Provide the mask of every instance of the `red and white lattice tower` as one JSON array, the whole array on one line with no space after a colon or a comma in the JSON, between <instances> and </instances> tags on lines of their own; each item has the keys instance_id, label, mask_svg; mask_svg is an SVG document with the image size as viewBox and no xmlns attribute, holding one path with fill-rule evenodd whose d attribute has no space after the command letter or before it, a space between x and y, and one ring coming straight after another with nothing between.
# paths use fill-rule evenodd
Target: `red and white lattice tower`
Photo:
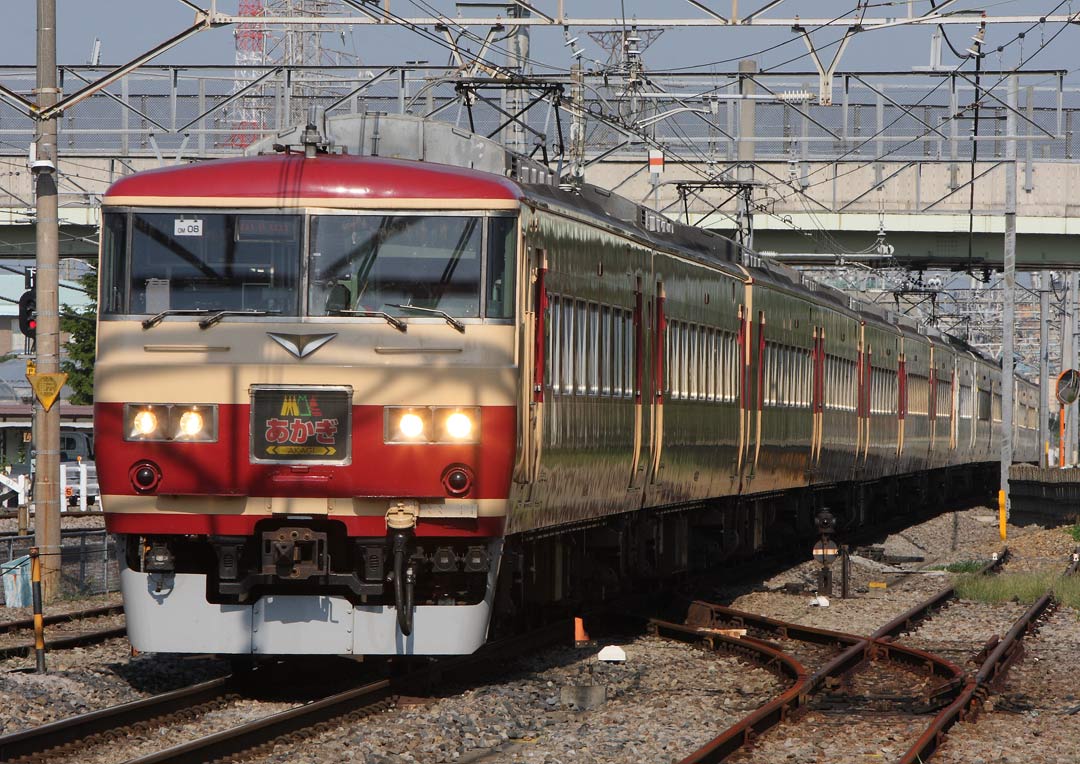
<instances>
[{"instance_id":1,"label":"red and white lattice tower","mask_svg":"<svg viewBox=\"0 0 1080 764\"><path fill-rule=\"evenodd\" d=\"M235 88L238 92L262 74L257 67L262 67L269 63L267 59L267 32L258 22L238 24L235 33L235 55L236 71ZM266 108L263 104L264 95L256 89L239 98L231 112L231 133L227 142L228 147L242 149L261 137L266 121ZM239 0L238 15L255 18L264 15L264 0Z\"/></svg>"},{"instance_id":2,"label":"red and white lattice tower","mask_svg":"<svg viewBox=\"0 0 1080 764\"><path fill-rule=\"evenodd\" d=\"M238 15L256 18L261 16L302 18L309 21L288 26L264 27L256 22L239 24L235 34L236 90L243 88L263 74L268 66L300 67L291 74L289 98L290 113L282 117L280 125L292 125L305 118L308 106L324 98L332 100L344 85L329 71L319 71L319 67L357 64L357 56L345 50L347 42L345 26L320 23L321 18L351 14L340 0L239 0ZM279 121L270 115L275 101L273 94L277 84L252 89L240 98L233 110L232 129L229 146L243 148L260 138ZM351 26L347 31L352 36Z\"/></svg>"}]
</instances>

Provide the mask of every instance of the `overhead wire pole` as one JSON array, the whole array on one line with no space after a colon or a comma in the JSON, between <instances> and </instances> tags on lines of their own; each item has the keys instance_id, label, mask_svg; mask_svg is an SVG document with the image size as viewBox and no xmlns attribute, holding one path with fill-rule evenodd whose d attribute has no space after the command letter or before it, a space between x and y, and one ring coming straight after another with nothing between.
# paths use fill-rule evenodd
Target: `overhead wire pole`
<instances>
[{"instance_id":1,"label":"overhead wire pole","mask_svg":"<svg viewBox=\"0 0 1080 764\"><path fill-rule=\"evenodd\" d=\"M31 166L36 182L36 296L37 316L35 365L37 374L54 374L59 372L59 312L58 291L59 235L57 182L57 123L55 114L38 118L37 137ZM48 410L35 401L36 468L34 486L35 522L35 543L42 556L42 583L46 602L59 595L61 537L59 483L59 409L51 405ZM36 99L39 112L45 112L58 101L56 54L56 0L37 0Z\"/></svg>"},{"instance_id":2,"label":"overhead wire pole","mask_svg":"<svg viewBox=\"0 0 1080 764\"><path fill-rule=\"evenodd\" d=\"M1005 207L1004 270L1002 333L1002 418L1000 479L1001 501L1005 520L1009 515L1009 473L1013 459L1013 405L1015 381L1014 372L1014 309L1016 273L1016 211L1017 207L1016 188L1017 155L1015 113L1018 86L1017 77L1011 74L1008 79L1008 92L1007 96L1009 107L1006 118L1006 155L1004 164L1006 176Z\"/></svg>"}]
</instances>

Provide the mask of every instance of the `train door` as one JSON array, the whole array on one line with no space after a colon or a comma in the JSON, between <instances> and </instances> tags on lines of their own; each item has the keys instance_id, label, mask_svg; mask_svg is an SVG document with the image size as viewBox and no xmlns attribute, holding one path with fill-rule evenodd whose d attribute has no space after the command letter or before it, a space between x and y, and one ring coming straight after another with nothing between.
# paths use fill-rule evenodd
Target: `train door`
<instances>
[{"instance_id":1,"label":"train door","mask_svg":"<svg viewBox=\"0 0 1080 764\"><path fill-rule=\"evenodd\" d=\"M867 342L865 321L860 321L858 333L857 347L856 380L857 396L856 407L857 423L855 460L856 468L861 468L865 463L867 453L869 446L870 433L869 429L870 421L869 401L870 395L870 355L871 349Z\"/></svg>"},{"instance_id":2,"label":"train door","mask_svg":"<svg viewBox=\"0 0 1080 764\"><path fill-rule=\"evenodd\" d=\"M545 399L544 384L549 354L551 350L548 325L548 295L546 286L547 266L546 250L542 248L532 248L529 253L528 271L532 277L533 288L526 298L525 323L525 334L527 341L523 344L530 363L523 366L527 370L522 376L523 386L519 417L520 448L514 474L516 482L524 484L526 501L532 501L540 466L543 441L543 410Z\"/></svg>"},{"instance_id":3,"label":"train door","mask_svg":"<svg viewBox=\"0 0 1080 764\"><path fill-rule=\"evenodd\" d=\"M652 440L656 431L653 410L657 398L663 403L663 388L654 387L654 375L650 373L650 359L663 359L663 355L656 347L657 335L652 330L656 329L654 312L657 308L656 294L647 289L651 282L651 274L637 272L634 294L633 333L633 387L634 409L634 457L631 465L629 490L644 493L645 486L650 479L653 448Z\"/></svg>"},{"instance_id":4,"label":"train door","mask_svg":"<svg viewBox=\"0 0 1080 764\"><path fill-rule=\"evenodd\" d=\"M649 338L647 342L651 359L649 384L645 387L649 392L648 400L651 437L648 442L647 451L643 456L648 458L647 476L649 484L656 485L661 481L661 460L663 453L665 374L665 360L667 356L667 322L665 312L665 297L662 274L656 273L649 301L651 309Z\"/></svg>"},{"instance_id":5,"label":"train door","mask_svg":"<svg viewBox=\"0 0 1080 764\"><path fill-rule=\"evenodd\" d=\"M903 459L906 415L907 411L907 378L905 348L905 340L901 337L898 343L897 398L897 444L896 448L897 464L897 472L903 472Z\"/></svg>"},{"instance_id":6,"label":"train door","mask_svg":"<svg viewBox=\"0 0 1080 764\"><path fill-rule=\"evenodd\" d=\"M825 328L822 321L822 325L812 325L811 380L811 393L810 408L812 420L812 432L809 463L812 476L820 466L824 427L825 389Z\"/></svg>"}]
</instances>

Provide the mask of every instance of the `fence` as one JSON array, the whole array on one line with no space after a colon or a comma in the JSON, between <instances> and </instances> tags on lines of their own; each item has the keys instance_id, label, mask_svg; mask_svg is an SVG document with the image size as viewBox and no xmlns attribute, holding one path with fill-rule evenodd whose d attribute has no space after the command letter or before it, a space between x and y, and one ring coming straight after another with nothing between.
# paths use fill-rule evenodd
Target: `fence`
<instances>
[{"instance_id":1,"label":"fence","mask_svg":"<svg viewBox=\"0 0 1080 764\"><path fill-rule=\"evenodd\" d=\"M61 587L60 592L62 597L78 597L119 591L119 571L115 538L102 529L64 531L62 536L61 567ZM27 554L35 542L33 536L1 535L0 540L0 562L5 562ZM4 593L0 588L0 601Z\"/></svg>"}]
</instances>

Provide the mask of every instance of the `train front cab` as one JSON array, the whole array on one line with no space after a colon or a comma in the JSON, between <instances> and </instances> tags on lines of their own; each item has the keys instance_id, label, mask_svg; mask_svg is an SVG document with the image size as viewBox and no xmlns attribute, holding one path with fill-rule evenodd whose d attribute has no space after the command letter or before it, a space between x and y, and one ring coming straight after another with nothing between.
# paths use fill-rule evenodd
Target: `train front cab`
<instances>
[{"instance_id":1,"label":"train front cab","mask_svg":"<svg viewBox=\"0 0 1080 764\"><path fill-rule=\"evenodd\" d=\"M151 207L112 199L104 224L95 417L100 447L98 465L107 525L122 540L122 586L130 641L146 652L245 654L458 654L472 652L485 641L493 605L517 435L518 272L516 200L502 200L495 211L440 210L437 205L401 210L222 210L208 200L197 208ZM286 247L297 260L313 250L317 216L336 222L353 217L380 230L378 242L388 258L401 251L401 269L417 284L424 255L393 246L395 236L452 237L453 267L440 263L435 278L474 272L478 303L466 312L446 307L429 293L383 300L448 312L432 314L360 303L371 263L359 263L346 274L277 283L273 278L302 269L275 261ZM232 231L233 271L253 274L234 291L238 300L258 297L280 301L259 315L246 304L219 304L194 282L223 265L198 239L173 236L181 220L198 219L205 240L219 223ZM276 458L315 447L337 452L324 459ZM333 287L345 285L356 304L332 307ZM207 437L185 435L196 413L207 427ZM129 250L159 242L134 268ZM496 278L492 243L502 241L502 277ZM474 428L460 439L452 433L466 428L452 416L466 414ZM208 171L193 165L176 174ZM250 249L250 270L240 267Z\"/></svg>"}]
</instances>

